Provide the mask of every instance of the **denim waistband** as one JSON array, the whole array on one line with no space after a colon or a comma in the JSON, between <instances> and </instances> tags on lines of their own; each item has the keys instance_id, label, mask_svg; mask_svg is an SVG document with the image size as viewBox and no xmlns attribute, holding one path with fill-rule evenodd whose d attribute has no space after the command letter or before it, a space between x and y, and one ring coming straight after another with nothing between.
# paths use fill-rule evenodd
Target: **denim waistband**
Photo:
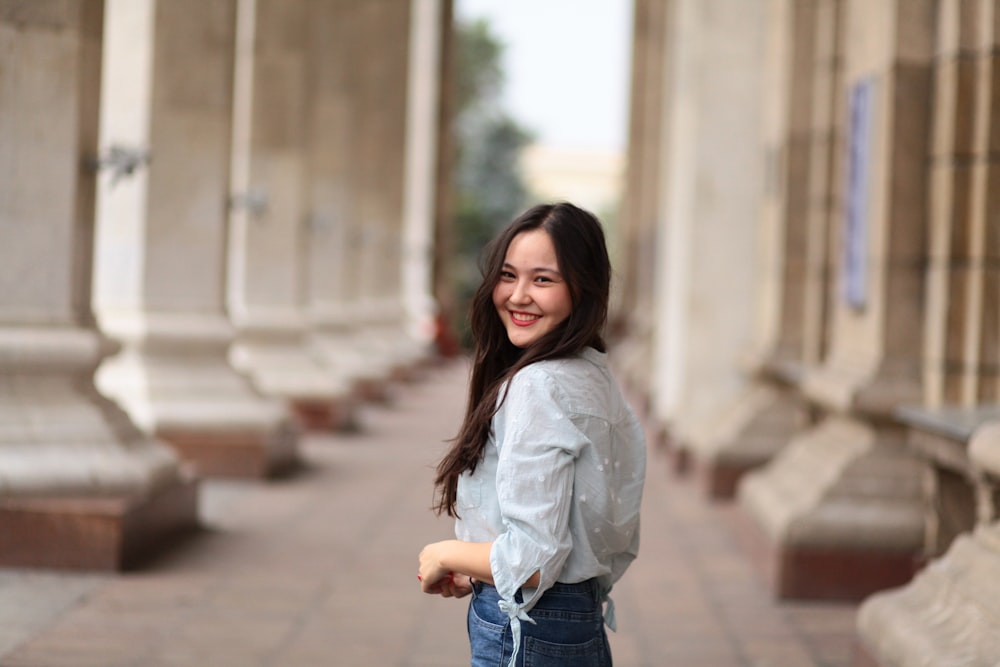
<instances>
[{"instance_id":1,"label":"denim waistband","mask_svg":"<svg viewBox=\"0 0 1000 667\"><path fill-rule=\"evenodd\" d=\"M550 592L583 595L589 596L596 602L602 602L599 583L597 578L593 578L575 583L569 583L557 582L544 592ZM478 594L484 588L494 589L495 587L491 584L484 582L477 581L474 585ZM515 595L515 601L519 603L523 601L520 588Z\"/></svg>"}]
</instances>

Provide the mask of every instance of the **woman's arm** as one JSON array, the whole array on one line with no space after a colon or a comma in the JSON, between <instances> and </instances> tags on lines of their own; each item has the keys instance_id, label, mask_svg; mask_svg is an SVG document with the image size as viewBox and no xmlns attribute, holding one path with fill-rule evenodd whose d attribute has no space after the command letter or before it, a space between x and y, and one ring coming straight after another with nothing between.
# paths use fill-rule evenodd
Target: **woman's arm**
<instances>
[{"instance_id":1,"label":"woman's arm","mask_svg":"<svg viewBox=\"0 0 1000 667\"><path fill-rule=\"evenodd\" d=\"M430 593L440 593L440 582L452 573L464 574L476 580L493 584L493 577L490 562L492 542L478 543L466 542L458 540L447 540L426 545L419 555L422 591ZM537 586L540 573L536 572L522 585L531 587Z\"/></svg>"}]
</instances>

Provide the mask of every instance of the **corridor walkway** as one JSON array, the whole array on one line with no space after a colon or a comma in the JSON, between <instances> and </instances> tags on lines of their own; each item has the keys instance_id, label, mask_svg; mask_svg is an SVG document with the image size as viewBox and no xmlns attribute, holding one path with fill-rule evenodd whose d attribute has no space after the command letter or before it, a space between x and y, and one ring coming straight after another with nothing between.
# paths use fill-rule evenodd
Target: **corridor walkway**
<instances>
[{"instance_id":1,"label":"corridor walkway","mask_svg":"<svg viewBox=\"0 0 1000 667\"><path fill-rule=\"evenodd\" d=\"M450 537L450 522L430 513L432 465L456 428L464 401L465 367L454 364L430 370L421 381L400 387L390 405L365 408L362 434L308 436L304 444L307 470L288 478L269 482L205 482L203 489L204 531L136 571L120 575L76 575L0 570L0 667L448 667L468 664L464 620L466 602L421 595L415 576L417 552L425 542ZM727 507L705 504L694 485L671 474L661 456L651 452L643 519L643 542L639 558L615 591L620 632L610 635L618 667L847 667L851 663L854 607L845 605L774 603L727 528Z\"/></svg>"}]
</instances>

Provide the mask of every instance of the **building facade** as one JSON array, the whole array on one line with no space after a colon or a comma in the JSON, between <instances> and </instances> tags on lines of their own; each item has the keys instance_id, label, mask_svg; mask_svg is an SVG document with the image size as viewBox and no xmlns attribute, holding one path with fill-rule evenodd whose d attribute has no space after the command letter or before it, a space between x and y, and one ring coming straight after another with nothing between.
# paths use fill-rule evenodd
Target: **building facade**
<instances>
[{"instance_id":1,"label":"building facade","mask_svg":"<svg viewBox=\"0 0 1000 667\"><path fill-rule=\"evenodd\" d=\"M863 599L857 621L863 662L881 665L992 665L1000 661L1000 502L1000 213L995 146L1000 135L996 54L1000 9L994 0L636 0L630 157L622 219L627 270L615 317L623 332L619 372L645 400L650 423L671 456L700 476L707 494L736 502L747 525L747 555L761 561L777 597Z\"/></svg>"},{"instance_id":2,"label":"building facade","mask_svg":"<svg viewBox=\"0 0 1000 667\"><path fill-rule=\"evenodd\" d=\"M198 478L208 475L266 478L295 467L302 428L338 428L350 424L355 403L382 395L386 384L428 358L433 332L443 72L451 5L446 0L0 0L0 280L0 565L117 569L197 521Z\"/></svg>"}]
</instances>

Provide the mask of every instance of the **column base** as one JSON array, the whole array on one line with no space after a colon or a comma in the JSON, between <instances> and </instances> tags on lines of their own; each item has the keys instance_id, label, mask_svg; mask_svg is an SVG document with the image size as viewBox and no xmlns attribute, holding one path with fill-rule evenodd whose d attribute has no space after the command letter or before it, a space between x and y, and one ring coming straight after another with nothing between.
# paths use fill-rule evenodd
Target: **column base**
<instances>
[{"instance_id":1,"label":"column base","mask_svg":"<svg viewBox=\"0 0 1000 667\"><path fill-rule=\"evenodd\" d=\"M100 497L50 497L4 498L0 502L0 567L50 568L95 571L118 571L130 567L198 526L198 483L194 480L181 480L162 488L150 497L140 498L122 496Z\"/></svg>"},{"instance_id":2,"label":"column base","mask_svg":"<svg viewBox=\"0 0 1000 667\"><path fill-rule=\"evenodd\" d=\"M942 558L932 562L904 588L878 594L863 603L858 613L858 631L864 647L874 664L895 667L914 667L928 665L964 665L988 667L1000 664L1000 528L1000 524L994 524L958 538Z\"/></svg>"},{"instance_id":3,"label":"column base","mask_svg":"<svg viewBox=\"0 0 1000 667\"><path fill-rule=\"evenodd\" d=\"M811 548L785 544L771 540L749 513L741 509L734 513L735 529L741 543L765 578L775 597L784 600L823 600L857 602L876 591L904 584L919 570L921 562L914 554L872 550L851 550L847 548Z\"/></svg>"},{"instance_id":4,"label":"column base","mask_svg":"<svg viewBox=\"0 0 1000 667\"><path fill-rule=\"evenodd\" d=\"M298 454L296 429L285 426L269 432L245 431L184 431L162 430L156 434L173 449L202 476L247 479L266 479L288 474L300 468L302 464Z\"/></svg>"},{"instance_id":5,"label":"column base","mask_svg":"<svg viewBox=\"0 0 1000 667\"><path fill-rule=\"evenodd\" d=\"M324 366L343 380L351 389L352 394L365 401L383 401L387 399L392 367L380 355L366 355L356 344L355 338L348 332L336 331L319 331L312 335L308 342L311 351L323 361Z\"/></svg>"},{"instance_id":6,"label":"column base","mask_svg":"<svg viewBox=\"0 0 1000 667\"><path fill-rule=\"evenodd\" d=\"M806 410L796 399L777 389L758 383L750 388L735 401L714 415L699 428L692 429L685 448L694 460L697 474L708 497L715 499L732 499L735 495L739 481L747 473L769 462L808 424Z\"/></svg>"},{"instance_id":7,"label":"column base","mask_svg":"<svg viewBox=\"0 0 1000 667\"><path fill-rule=\"evenodd\" d=\"M169 315L141 313L145 328L132 324L139 333L121 334L123 349L119 354L106 360L97 371L97 386L108 396L118 401L136 424L148 435L164 441L205 476L266 478L286 472L296 467L297 428L293 424L284 401L261 395L248 380L229 364L227 353L232 337L228 322L221 318L204 315ZM122 321L115 323L118 331L128 331Z\"/></svg>"},{"instance_id":8,"label":"column base","mask_svg":"<svg viewBox=\"0 0 1000 667\"><path fill-rule=\"evenodd\" d=\"M852 667L883 667L871 655L865 648L863 645L858 644L855 647L852 663Z\"/></svg>"},{"instance_id":9,"label":"column base","mask_svg":"<svg viewBox=\"0 0 1000 667\"><path fill-rule=\"evenodd\" d=\"M234 367L249 378L255 388L261 395L285 401L304 428L328 430L335 429L353 420L354 390L350 383L333 368L325 368L320 361L307 353L304 338L296 332L250 330L241 332L241 338L231 349L229 357Z\"/></svg>"},{"instance_id":10,"label":"column base","mask_svg":"<svg viewBox=\"0 0 1000 667\"><path fill-rule=\"evenodd\" d=\"M353 431L358 427L356 409L353 399L345 398L336 400L294 399L289 402L290 408L300 426L305 430L326 431Z\"/></svg>"},{"instance_id":11,"label":"column base","mask_svg":"<svg viewBox=\"0 0 1000 667\"><path fill-rule=\"evenodd\" d=\"M780 598L857 600L885 588L906 583L921 564L925 519L921 487L923 464L907 454L901 433L877 431L869 425L844 418L828 418L825 422L799 436L769 465L746 476L738 489L739 502L751 524L745 531L753 553L761 561L775 595Z\"/></svg>"}]
</instances>

